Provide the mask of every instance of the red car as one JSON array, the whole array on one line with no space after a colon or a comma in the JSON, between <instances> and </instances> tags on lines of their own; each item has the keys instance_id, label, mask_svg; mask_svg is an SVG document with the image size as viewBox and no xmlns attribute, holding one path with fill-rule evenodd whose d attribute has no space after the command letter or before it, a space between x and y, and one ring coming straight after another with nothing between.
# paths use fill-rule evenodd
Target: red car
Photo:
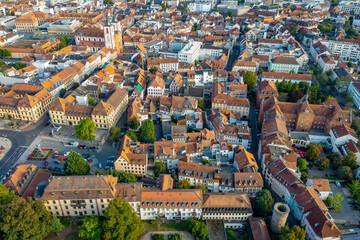
<instances>
[{"instance_id":1,"label":"red car","mask_svg":"<svg viewBox=\"0 0 360 240\"><path fill-rule=\"evenodd\" d=\"M65 157L60 157L59 160L62 161L66 159Z\"/></svg>"}]
</instances>

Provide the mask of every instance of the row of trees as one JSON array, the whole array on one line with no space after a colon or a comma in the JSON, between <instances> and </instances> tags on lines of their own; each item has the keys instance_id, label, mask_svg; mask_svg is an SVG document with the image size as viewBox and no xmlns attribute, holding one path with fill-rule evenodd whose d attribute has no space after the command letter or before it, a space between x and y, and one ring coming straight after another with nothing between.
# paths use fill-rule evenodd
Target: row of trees
<instances>
[{"instance_id":1,"label":"row of trees","mask_svg":"<svg viewBox=\"0 0 360 240\"><path fill-rule=\"evenodd\" d=\"M116 170L112 169L110 169L103 173L97 169L96 174L99 175L111 175L118 178L118 183L133 183L137 181L137 179L134 174L125 172L120 172Z\"/></svg>"},{"instance_id":2,"label":"row of trees","mask_svg":"<svg viewBox=\"0 0 360 240\"><path fill-rule=\"evenodd\" d=\"M357 168L356 157L356 156L353 152L349 152L348 154L343 157L338 153L332 153L328 155L328 157L332 165L336 170L337 176L342 179L346 181L350 181L353 179L353 175L352 170L356 168Z\"/></svg>"},{"instance_id":3,"label":"row of trees","mask_svg":"<svg viewBox=\"0 0 360 240\"><path fill-rule=\"evenodd\" d=\"M24 239L31 240L44 239L51 232L59 233L64 227L56 216L51 216L50 212L45 207L39 199L34 200L30 198L25 199L15 195L6 188L0 183L0 239Z\"/></svg>"}]
</instances>

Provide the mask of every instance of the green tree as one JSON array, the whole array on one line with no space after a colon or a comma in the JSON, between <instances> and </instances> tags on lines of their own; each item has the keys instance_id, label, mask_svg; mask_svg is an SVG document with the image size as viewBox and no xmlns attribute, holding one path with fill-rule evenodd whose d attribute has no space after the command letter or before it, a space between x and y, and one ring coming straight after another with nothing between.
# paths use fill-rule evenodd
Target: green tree
<instances>
[{"instance_id":1,"label":"green tree","mask_svg":"<svg viewBox=\"0 0 360 240\"><path fill-rule=\"evenodd\" d=\"M136 133L135 130L128 130L126 133L126 134L131 140L135 141L139 138L138 137Z\"/></svg>"},{"instance_id":2,"label":"green tree","mask_svg":"<svg viewBox=\"0 0 360 240\"><path fill-rule=\"evenodd\" d=\"M129 182L133 183L137 181L137 180L134 174L125 172L121 172L118 176L118 182L131 183Z\"/></svg>"},{"instance_id":3,"label":"green tree","mask_svg":"<svg viewBox=\"0 0 360 240\"><path fill-rule=\"evenodd\" d=\"M191 31L194 32L197 30L197 23L194 23L192 27Z\"/></svg>"},{"instance_id":4,"label":"green tree","mask_svg":"<svg viewBox=\"0 0 360 240\"><path fill-rule=\"evenodd\" d=\"M0 204L5 204L11 202L12 200L15 196L15 194L9 190L9 188L4 187L3 184L2 185L0 181Z\"/></svg>"},{"instance_id":5,"label":"green tree","mask_svg":"<svg viewBox=\"0 0 360 240\"><path fill-rule=\"evenodd\" d=\"M60 98L64 97L64 96L66 93L66 89L64 88L63 87L60 91L59 96L60 94Z\"/></svg>"},{"instance_id":6,"label":"green tree","mask_svg":"<svg viewBox=\"0 0 360 240\"><path fill-rule=\"evenodd\" d=\"M284 79L280 82L278 91L281 92L286 92L287 90L287 83L285 79Z\"/></svg>"},{"instance_id":7,"label":"green tree","mask_svg":"<svg viewBox=\"0 0 360 240\"><path fill-rule=\"evenodd\" d=\"M264 189L257 192L253 203L253 208L256 214L261 217L265 217L271 215L272 209L272 205L274 201L269 190Z\"/></svg>"},{"instance_id":8,"label":"green tree","mask_svg":"<svg viewBox=\"0 0 360 240\"><path fill-rule=\"evenodd\" d=\"M264 71L262 67L261 66L257 72L257 75L261 75Z\"/></svg>"},{"instance_id":9,"label":"green tree","mask_svg":"<svg viewBox=\"0 0 360 240\"><path fill-rule=\"evenodd\" d=\"M347 166L342 166L338 168L336 172L339 178L343 179L344 180L349 181L354 178L353 177L353 176L351 168Z\"/></svg>"},{"instance_id":10,"label":"green tree","mask_svg":"<svg viewBox=\"0 0 360 240\"><path fill-rule=\"evenodd\" d=\"M306 171L302 171L301 173L301 177L300 178L302 182L306 183L308 178L308 173Z\"/></svg>"},{"instance_id":11,"label":"green tree","mask_svg":"<svg viewBox=\"0 0 360 240\"><path fill-rule=\"evenodd\" d=\"M0 204L0 239L19 239L34 240L43 239L50 233L51 229L50 222L51 224L51 216L49 211L44 207L43 203L39 200L34 200L31 198L26 199L16 196L11 200L12 201L5 204Z\"/></svg>"},{"instance_id":12,"label":"green tree","mask_svg":"<svg viewBox=\"0 0 360 240\"><path fill-rule=\"evenodd\" d=\"M66 174L69 175L87 175L90 173L91 167L89 163L85 160L84 160L82 156L76 152L72 151L71 151L64 165L64 169Z\"/></svg>"},{"instance_id":13,"label":"green tree","mask_svg":"<svg viewBox=\"0 0 360 240\"><path fill-rule=\"evenodd\" d=\"M360 202L360 181L358 180L352 180L352 182L348 184L348 187L350 191L353 195L353 199L357 201L359 204Z\"/></svg>"},{"instance_id":14,"label":"green tree","mask_svg":"<svg viewBox=\"0 0 360 240\"><path fill-rule=\"evenodd\" d=\"M144 121L142 127L141 125L140 131L139 140L144 143L154 143L152 142L156 141L155 128L153 122L149 119L148 119Z\"/></svg>"},{"instance_id":15,"label":"green tree","mask_svg":"<svg viewBox=\"0 0 360 240\"><path fill-rule=\"evenodd\" d=\"M307 169L307 162L306 160L302 158L298 158L297 161L297 165L298 169L300 172L303 171L307 171L308 167Z\"/></svg>"},{"instance_id":16,"label":"green tree","mask_svg":"<svg viewBox=\"0 0 360 240\"><path fill-rule=\"evenodd\" d=\"M127 201L123 199L117 198L110 202L106 210L104 215L104 219L103 223L104 233L102 237L106 240L121 239L133 240L137 240L139 235L144 231L144 227L140 219L137 215L137 213L133 212L133 209Z\"/></svg>"},{"instance_id":17,"label":"green tree","mask_svg":"<svg viewBox=\"0 0 360 240\"><path fill-rule=\"evenodd\" d=\"M228 18L229 17L233 17L234 15L232 11L230 9L227 13Z\"/></svg>"},{"instance_id":18,"label":"green tree","mask_svg":"<svg viewBox=\"0 0 360 240\"><path fill-rule=\"evenodd\" d=\"M354 119L351 125L351 128L355 130L355 132L359 134L360 132L360 119Z\"/></svg>"},{"instance_id":19,"label":"green tree","mask_svg":"<svg viewBox=\"0 0 360 240\"><path fill-rule=\"evenodd\" d=\"M282 240L305 240L305 230L299 226L296 225L291 228L291 230L287 225L284 227L282 227L280 232L279 239Z\"/></svg>"},{"instance_id":20,"label":"green tree","mask_svg":"<svg viewBox=\"0 0 360 240\"><path fill-rule=\"evenodd\" d=\"M2 49L3 53L2 51L3 57L11 57L12 56L11 52L7 49Z\"/></svg>"},{"instance_id":21,"label":"green tree","mask_svg":"<svg viewBox=\"0 0 360 240\"><path fill-rule=\"evenodd\" d=\"M229 228L226 228L226 232L227 238L229 240L235 240L236 238L235 234L233 230Z\"/></svg>"},{"instance_id":22,"label":"green tree","mask_svg":"<svg viewBox=\"0 0 360 240\"><path fill-rule=\"evenodd\" d=\"M184 8L183 12L184 11L185 12L189 12L190 11L189 8Z\"/></svg>"},{"instance_id":23,"label":"green tree","mask_svg":"<svg viewBox=\"0 0 360 240\"><path fill-rule=\"evenodd\" d=\"M154 173L155 177L157 177L161 174L166 172L166 167L164 163L159 161L155 161L154 166Z\"/></svg>"},{"instance_id":24,"label":"green tree","mask_svg":"<svg viewBox=\"0 0 360 240\"><path fill-rule=\"evenodd\" d=\"M335 210L341 210L342 207L341 202L344 198L342 197L340 193L335 194L337 195L332 196L328 196L327 201L328 205L334 209Z\"/></svg>"},{"instance_id":25,"label":"green tree","mask_svg":"<svg viewBox=\"0 0 360 240\"><path fill-rule=\"evenodd\" d=\"M317 165L320 170L325 170L323 169L329 168L330 164L330 160L326 158L320 158L320 159Z\"/></svg>"},{"instance_id":26,"label":"green tree","mask_svg":"<svg viewBox=\"0 0 360 240\"><path fill-rule=\"evenodd\" d=\"M357 164L356 159L357 159L356 155L352 152L349 152L348 154L343 157L343 165L346 166L351 167L349 168L353 169L357 168Z\"/></svg>"},{"instance_id":27,"label":"green tree","mask_svg":"<svg viewBox=\"0 0 360 240\"><path fill-rule=\"evenodd\" d=\"M204 239L202 240L208 239L208 228L206 224L202 221L197 221L192 218L191 217L188 221L188 225L190 232L191 230L192 235L196 237L196 239Z\"/></svg>"},{"instance_id":28,"label":"green tree","mask_svg":"<svg viewBox=\"0 0 360 240\"><path fill-rule=\"evenodd\" d=\"M196 189L201 189L203 192L204 193L208 192L208 190L205 184L203 183L196 183L195 188Z\"/></svg>"},{"instance_id":29,"label":"green tree","mask_svg":"<svg viewBox=\"0 0 360 240\"><path fill-rule=\"evenodd\" d=\"M190 189L191 185L190 187L190 184L188 180L183 180L179 182L177 186L178 189Z\"/></svg>"},{"instance_id":30,"label":"green tree","mask_svg":"<svg viewBox=\"0 0 360 240\"><path fill-rule=\"evenodd\" d=\"M121 182L127 183L132 182L136 182L137 180L134 174L125 172L120 172L114 169L110 169L106 171L106 175L111 175L118 178L118 182L120 183Z\"/></svg>"},{"instance_id":31,"label":"green tree","mask_svg":"<svg viewBox=\"0 0 360 240\"><path fill-rule=\"evenodd\" d=\"M203 110L204 108L204 101L200 99L198 99L198 108L199 108Z\"/></svg>"},{"instance_id":32,"label":"green tree","mask_svg":"<svg viewBox=\"0 0 360 240\"><path fill-rule=\"evenodd\" d=\"M327 156L334 168L337 168L343 165L342 159L340 154L337 151L336 153L332 153Z\"/></svg>"},{"instance_id":33,"label":"green tree","mask_svg":"<svg viewBox=\"0 0 360 240\"><path fill-rule=\"evenodd\" d=\"M136 117L134 117L128 122L128 126L132 129L136 130L140 127L140 123Z\"/></svg>"},{"instance_id":34,"label":"green tree","mask_svg":"<svg viewBox=\"0 0 360 240\"><path fill-rule=\"evenodd\" d=\"M252 71L247 71L243 76L244 83L247 84L248 90L251 90L255 88L257 83L257 79L255 73L251 72Z\"/></svg>"},{"instance_id":35,"label":"green tree","mask_svg":"<svg viewBox=\"0 0 360 240\"><path fill-rule=\"evenodd\" d=\"M18 70L26 67L26 64L24 62L20 61L19 61L15 63L15 68Z\"/></svg>"},{"instance_id":36,"label":"green tree","mask_svg":"<svg viewBox=\"0 0 360 240\"><path fill-rule=\"evenodd\" d=\"M122 135L121 128L119 127L112 127L110 130L109 136L110 140L114 142L118 142L120 139Z\"/></svg>"},{"instance_id":37,"label":"green tree","mask_svg":"<svg viewBox=\"0 0 360 240\"><path fill-rule=\"evenodd\" d=\"M79 121L78 125L75 126L76 133L76 137L83 140L92 140L95 138L94 133L97 128L91 119L86 118Z\"/></svg>"},{"instance_id":38,"label":"green tree","mask_svg":"<svg viewBox=\"0 0 360 240\"><path fill-rule=\"evenodd\" d=\"M321 152L322 152L316 144L311 144L310 147L307 152L307 159L311 161L314 161L318 159Z\"/></svg>"},{"instance_id":39,"label":"green tree","mask_svg":"<svg viewBox=\"0 0 360 240\"><path fill-rule=\"evenodd\" d=\"M94 99L94 98L89 95L88 98L88 104L91 106L95 106L96 104L95 100Z\"/></svg>"},{"instance_id":40,"label":"green tree","mask_svg":"<svg viewBox=\"0 0 360 240\"><path fill-rule=\"evenodd\" d=\"M92 215L94 216L90 216L83 219L83 223L82 224L79 228L78 236L85 239L98 240L100 240L101 239L103 234L103 230L101 222L100 223L99 218L100 217Z\"/></svg>"},{"instance_id":41,"label":"green tree","mask_svg":"<svg viewBox=\"0 0 360 240\"><path fill-rule=\"evenodd\" d=\"M64 47L67 46L68 46L69 42L69 38L68 40L67 36L62 36L64 37L60 37L60 43L62 43Z\"/></svg>"},{"instance_id":42,"label":"green tree","mask_svg":"<svg viewBox=\"0 0 360 240\"><path fill-rule=\"evenodd\" d=\"M51 223L50 221L50 226L53 232L55 232L57 236L65 227L64 226L56 216L52 216Z\"/></svg>"}]
</instances>

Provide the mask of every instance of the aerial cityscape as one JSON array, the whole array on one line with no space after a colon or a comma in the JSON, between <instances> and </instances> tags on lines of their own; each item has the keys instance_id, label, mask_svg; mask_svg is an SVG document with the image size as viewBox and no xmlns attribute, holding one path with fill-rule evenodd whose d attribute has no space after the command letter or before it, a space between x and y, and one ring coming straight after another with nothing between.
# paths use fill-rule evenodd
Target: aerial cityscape
<instances>
[{"instance_id":1,"label":"aerial cityscape","mask_svg":"<svg viewBox=\"0 0 360 240\"><path fill-rule=\"evenodd\" d=\"M290 240L360 240L360 0L321 0L293 1L271 0L126 0L7 0L0 4L0 240Z\"/></svg>"}]
</instances>

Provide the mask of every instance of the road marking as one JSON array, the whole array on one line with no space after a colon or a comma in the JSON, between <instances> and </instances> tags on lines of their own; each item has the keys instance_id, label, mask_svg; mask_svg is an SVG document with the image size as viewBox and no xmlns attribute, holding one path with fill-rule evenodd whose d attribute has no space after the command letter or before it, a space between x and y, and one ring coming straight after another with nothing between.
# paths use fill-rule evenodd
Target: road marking
<instances>
[{"instance_id":1,"label":"road marking","mask_svg":"<svg viewBox=\"0 0 360 240\"><path fill-rule=\"evenodd\" d=\"M2 168L6 165L4 164L10 163L8 162L15 159L17 160L13 162L16 163L16 162L26 150L28 148L26 147L20 146L22 147L17 147L15 151L11 154L9 158L5 159L2 159L0 162L3 164L0 166L0 170L6 170Z\"/></svg>"}]
</instances>

